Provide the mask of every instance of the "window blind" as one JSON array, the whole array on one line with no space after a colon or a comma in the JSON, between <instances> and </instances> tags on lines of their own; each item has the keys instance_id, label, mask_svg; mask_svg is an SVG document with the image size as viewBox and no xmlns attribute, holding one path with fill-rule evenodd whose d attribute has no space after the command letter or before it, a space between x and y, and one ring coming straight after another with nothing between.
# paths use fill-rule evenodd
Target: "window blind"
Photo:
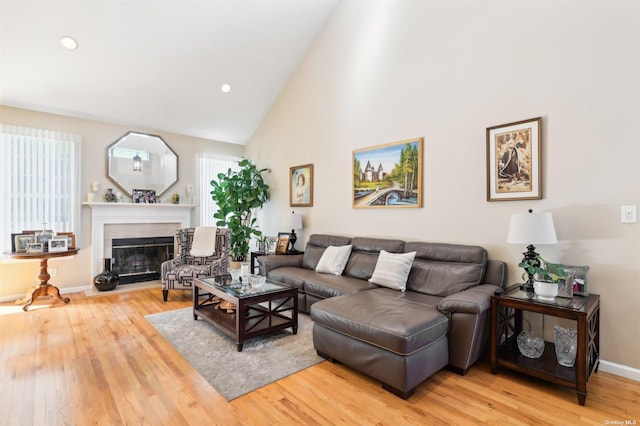
<instances>
[{"instance_id":1,"label":"window blind","mask_svg":"<svg viewBox=\"0 0 640 426\"><path fill-rule=\"evenodd\" d=\"M206 153L199 153L199 176L200 188L199 192L200 202L200 226L216 226L216 220L212 217L218 208L211 195L212 188L210 184L211 180L217 180L218 173L226 173L229 168L233 170L239 170L238 163L241 159L241 157L226 154Z\"/></svg>"},{"instance_id":2,"label":"window blind","mask_svg":"<svg viewBox=\"0 0 640 426\"><path fill-rule=\"evenodd\" d=\"M57 232L73 232L78 234L80 230L80 168L81 138L77 135L55 131L0 124L0 166L0 180L2 211L0 218L0 240L3 250L11 250L11 234L26 230L51 229Z\"/></svg>"}]
</instances>

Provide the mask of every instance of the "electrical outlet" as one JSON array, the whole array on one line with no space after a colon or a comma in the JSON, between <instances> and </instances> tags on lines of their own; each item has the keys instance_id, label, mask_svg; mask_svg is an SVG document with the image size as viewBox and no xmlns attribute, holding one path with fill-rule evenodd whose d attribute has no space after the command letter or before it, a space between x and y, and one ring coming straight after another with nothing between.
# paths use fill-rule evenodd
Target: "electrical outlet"
<instances>
[{"instance_id":1,"label":"electrical outlet","mask_svg":"<svg viewBox=\"0 0 640 426\"><path fill-rule=\"evenodd\" d=\"M636 223L637 221L637 210L635 205L631 205L633 206L621 206L621 223Z\"/></svg>"},{"instance_id":2,"label":"electrical outlet","mask_svg":"<svg viewBox=\"0 0 640 426\"><path fill-rule=\"evenodd\" d=\"M57 268L49 268L49 270L48 270L51 277L57 277Z\"/></svg>"}]
</instances>

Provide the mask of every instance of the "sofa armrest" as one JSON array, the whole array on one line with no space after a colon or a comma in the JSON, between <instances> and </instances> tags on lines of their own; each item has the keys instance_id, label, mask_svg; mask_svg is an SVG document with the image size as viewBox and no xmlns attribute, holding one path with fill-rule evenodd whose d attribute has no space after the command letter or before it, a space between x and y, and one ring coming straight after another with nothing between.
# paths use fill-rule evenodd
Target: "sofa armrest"
<instances>
[{"instance_id":1,"label":"sofa armrest","mask_svg":"<svg viewBox=\"0 0 640 426\"><path fill-rule=\"evenodd\" d=\"M298 254L294 255L269 255L259 256L257 259L261 275L267 276L268 272L274 269L288 266L301 267L302 265L303 254Z\"/></svg>"},{"instance_id":2,"label":"sofa armrest","mask_svg":"<svg viewBox=\"0 0 640 426\"><path fill-rule=\"evenodd\" d=\"M477 314L484 312L490 308L491 297L496 289L502 288L491 284L481 284L481 285L447 296L440 301L438 305L438 310L444 313L452 313L459 312Z\"/></svg>"}]
</instances>

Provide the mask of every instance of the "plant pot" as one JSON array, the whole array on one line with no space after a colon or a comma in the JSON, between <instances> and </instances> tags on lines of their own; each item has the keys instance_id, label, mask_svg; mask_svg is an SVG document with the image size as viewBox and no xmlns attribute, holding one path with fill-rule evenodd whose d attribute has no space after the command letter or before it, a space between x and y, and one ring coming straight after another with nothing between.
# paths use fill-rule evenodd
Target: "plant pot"
<instances>
[{"instance_id":1,"label":"plant pot","mask_svg":"<svg viewBox=\"0 0 640 426\"><path fill-rule=\"evenodd\" d=\"M534 291L537 296L539 300L554 300L558 293L558 284L553 282L539 281L534 281Z\"/></svg>"}]
</instances>

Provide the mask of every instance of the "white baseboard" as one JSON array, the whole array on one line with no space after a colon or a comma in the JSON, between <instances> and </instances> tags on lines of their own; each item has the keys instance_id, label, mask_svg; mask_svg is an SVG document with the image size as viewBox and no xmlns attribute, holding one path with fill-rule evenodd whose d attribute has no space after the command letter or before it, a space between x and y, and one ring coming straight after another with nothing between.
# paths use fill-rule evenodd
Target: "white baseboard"
<instances>
[{"instance_id":1,"label":"white baseboard","mask_svg":"<svg viewBox=\"0 0 640 426\"><path fill-rule=\"evenodd\" d=\"M92 288L92 286L77 286L75 287L62 288L58 290L60 290L60 294L74 293L84 291ZM12 302L25 297L25 292L13 295L1 296L0 299L0 303L8 302Z\"/></svg>"},{"instance_id":2,"label":"white baseboard","mask_svg":"<svg viewBox=\"0 0 640 426\"><path fill-rule=\"evenodd\" d=\"M601 360L597 371L601 371L623 377L640 382L640 369L638 369L615 363L604 360Z\"/></svg>"}]
</instances>

